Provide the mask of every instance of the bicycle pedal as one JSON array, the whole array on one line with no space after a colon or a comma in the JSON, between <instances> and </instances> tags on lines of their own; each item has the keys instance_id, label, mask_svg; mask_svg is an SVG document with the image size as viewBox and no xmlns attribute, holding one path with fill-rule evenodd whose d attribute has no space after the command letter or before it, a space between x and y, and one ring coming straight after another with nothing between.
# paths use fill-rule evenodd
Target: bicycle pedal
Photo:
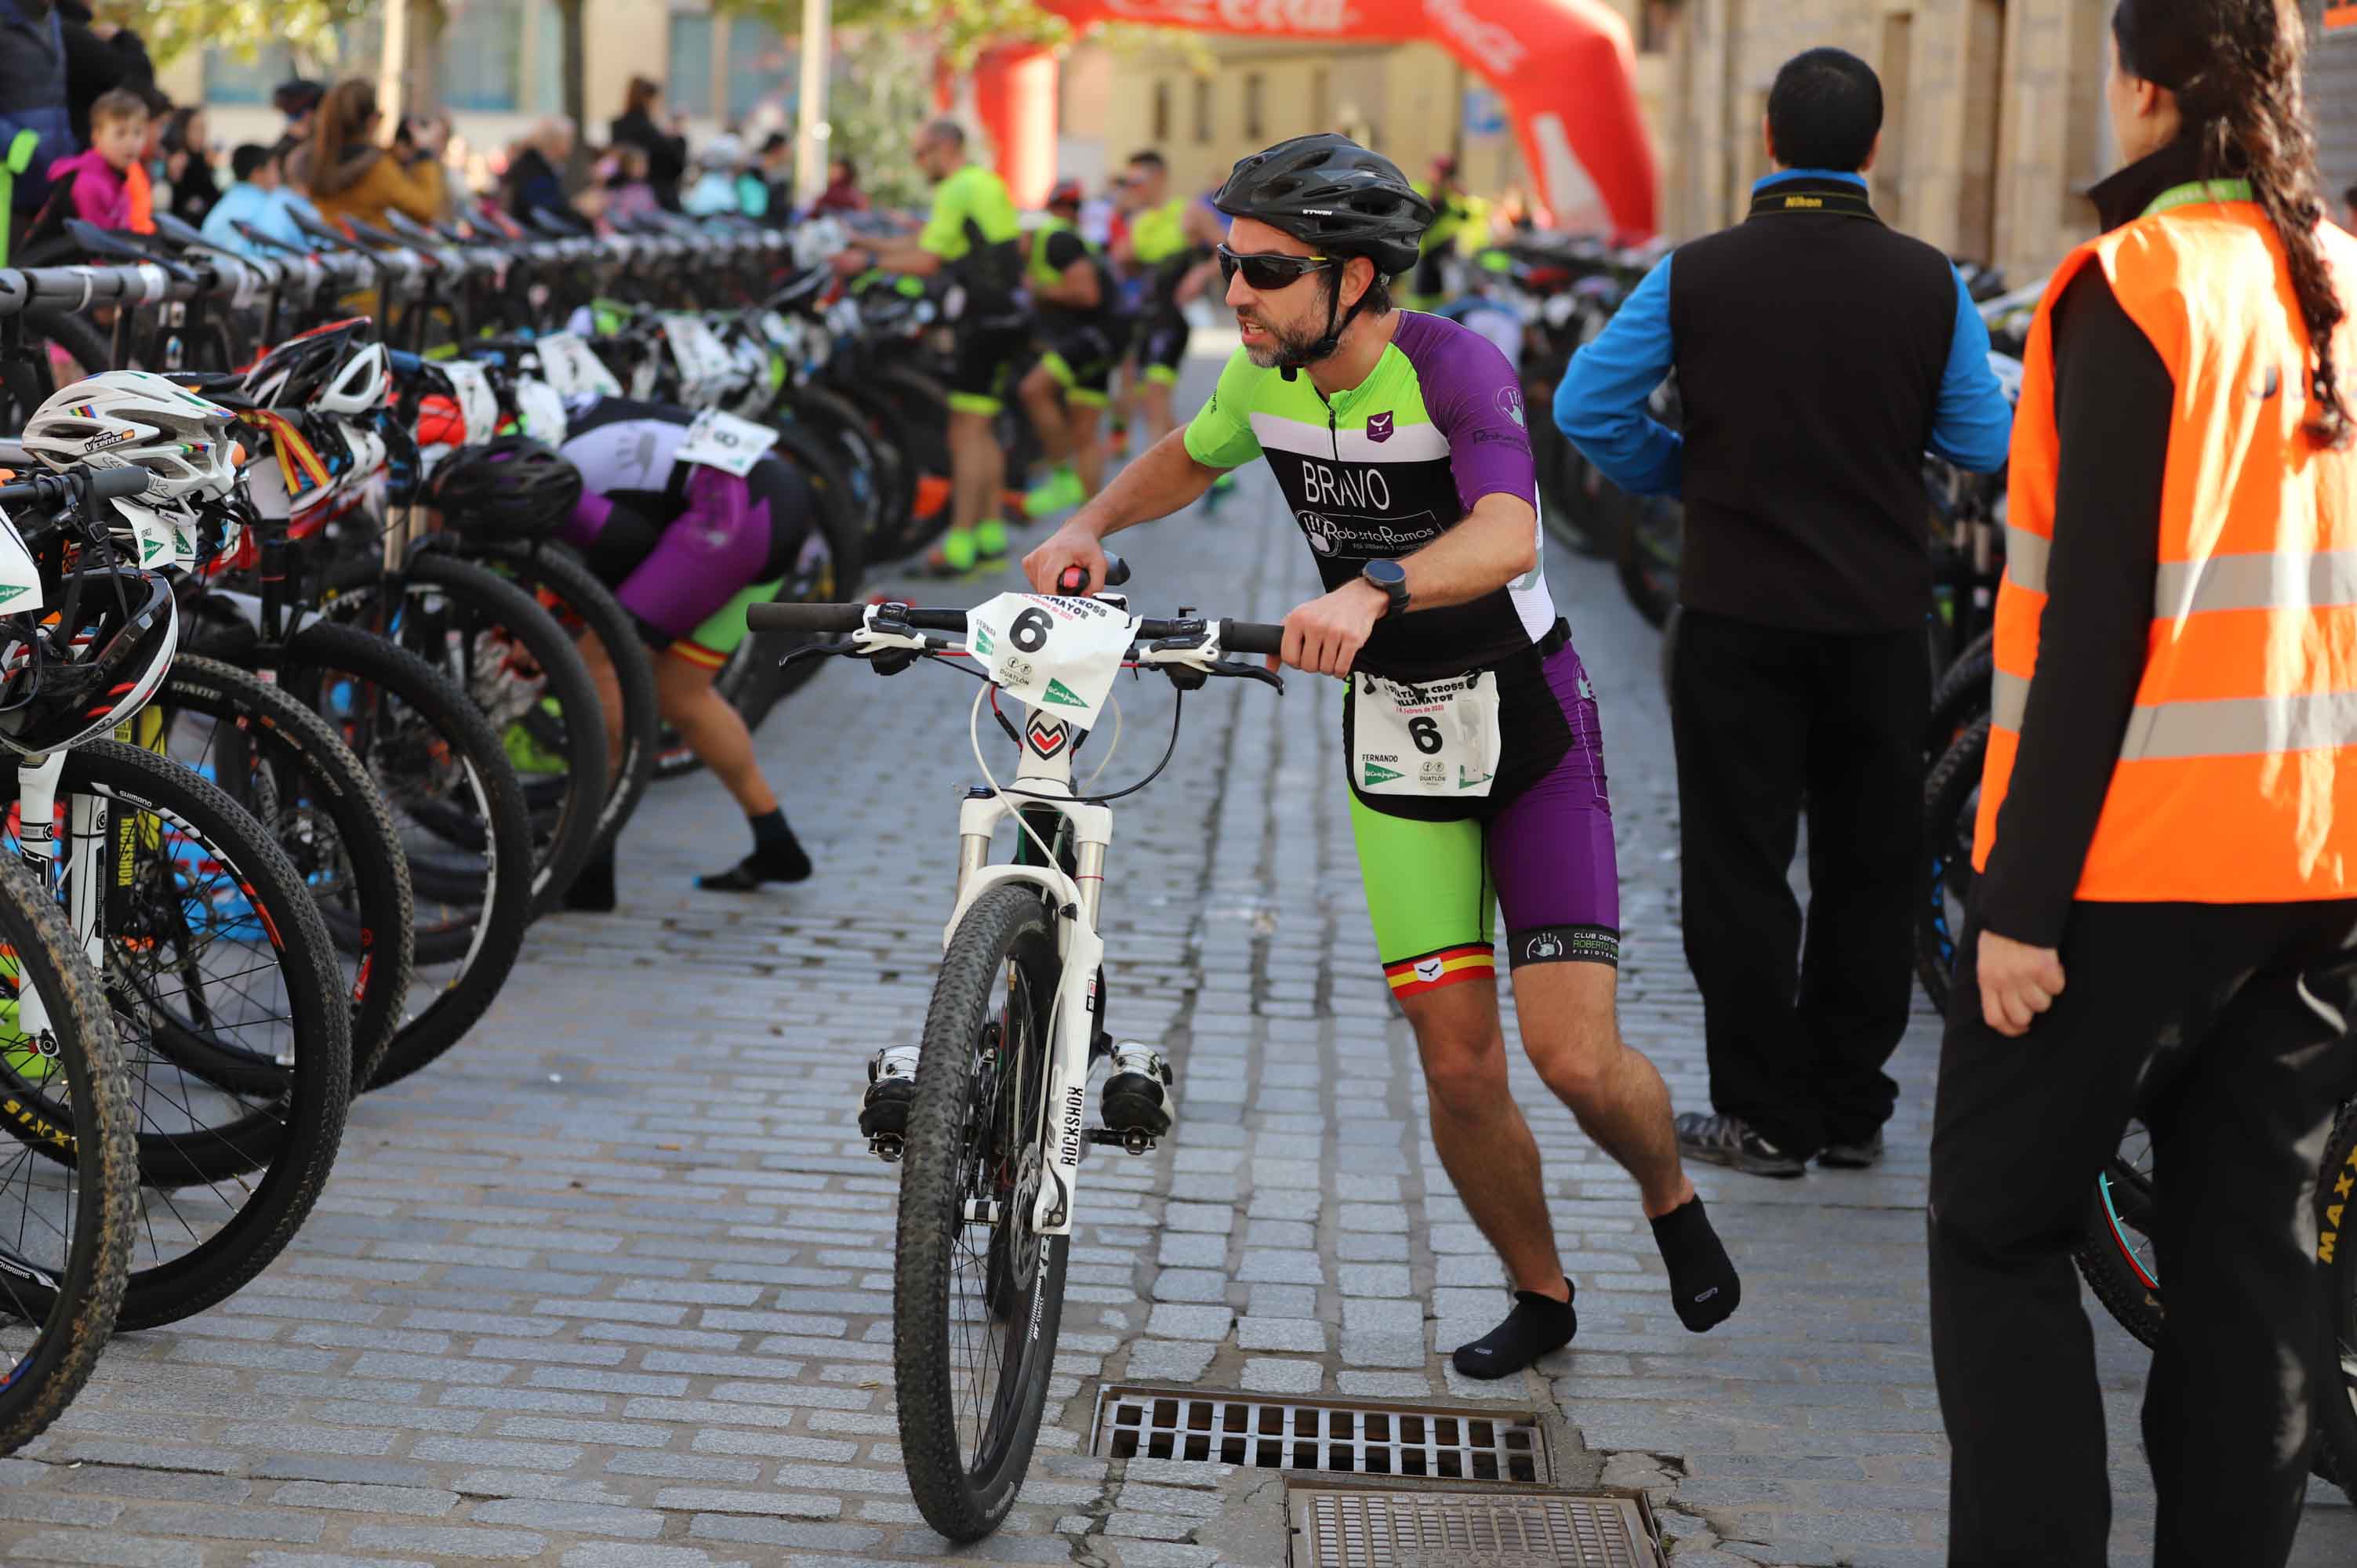
<instances>
[{"instance_id":1,"label":"bicycle pedal","mask_svg":"<svg viewBox=\"0 0 2357 1568\"><path fill-rule=\"evenodd\" d=\"M899 1163L905 1152L905 1141L899 1134L880 1133L869 1136L868 1143L871 1153L886 1163Z\"/></svg>"},{"instance_id":2,"label":"bicycle pedal","mask_svg":"<svg viewBox=\"0 0 2357 1568\"><path fill-rule=\"evenodd\" d=\"M1158 1134L1141 1127L1120 1129L1100 1127L1088 1130L1087 1138L1091 1144L1121 1147L1125 1154L1135 1155L1147 1153L1156 1147Z\"/></svg>"}]
</instances>

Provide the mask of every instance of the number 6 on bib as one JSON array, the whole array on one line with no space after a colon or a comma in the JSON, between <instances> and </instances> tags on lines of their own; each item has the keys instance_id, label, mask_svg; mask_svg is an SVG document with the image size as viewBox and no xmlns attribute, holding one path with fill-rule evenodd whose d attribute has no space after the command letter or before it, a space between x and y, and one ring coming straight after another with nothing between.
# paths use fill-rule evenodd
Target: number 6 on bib
<instances>
[{"instance_id":1,"label":"number 6 on bib","mask_svg":"<svg viewBox=\"0 0 2357 1568\"><path fill-rule=\"evenodd\" d=\"M1361 671L1351 678L1351 780L1362 795L1482 799L1490 793L1501 748L1500 700L1496 680L1479 671L1417 685Z\"/></svg>"}]
</instances>

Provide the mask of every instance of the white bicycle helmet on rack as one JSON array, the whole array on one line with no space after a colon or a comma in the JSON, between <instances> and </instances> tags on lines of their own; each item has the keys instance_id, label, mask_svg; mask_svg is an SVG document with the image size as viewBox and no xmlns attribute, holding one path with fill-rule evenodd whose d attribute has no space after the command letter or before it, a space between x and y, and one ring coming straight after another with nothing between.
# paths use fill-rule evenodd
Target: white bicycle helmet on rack
<instances>
[{"instance_id":1,"label":"white bicycle helmet on rack","mask_svg":"<svg viewBox=\"0 0 2357 1568\"><path fill-rule=\"evenodd\" d=\"M355 317L325 325L277 345L262 357L245 375L244 394L264 406L287 412L302 407L319 413L360 416L372 413L387 405L392 380L385 350L368 317Z\"/></svg>"},{"instance_id":2,"label":"white bicycle helmet on rack","mask_svg":"<svg viewBox=\"0 0 2357 1568\"><path fill-rule=\"evenodd\" d=\"M60 470L99 456L146 468L150 476L148 497L167 500L217 499L233 490L243 453L233 434L234 413L155 373L135 371L110 371L70 383L44 402L35 412L21 438L21 445L51 468Z\"/></svg>"}]
</instances>

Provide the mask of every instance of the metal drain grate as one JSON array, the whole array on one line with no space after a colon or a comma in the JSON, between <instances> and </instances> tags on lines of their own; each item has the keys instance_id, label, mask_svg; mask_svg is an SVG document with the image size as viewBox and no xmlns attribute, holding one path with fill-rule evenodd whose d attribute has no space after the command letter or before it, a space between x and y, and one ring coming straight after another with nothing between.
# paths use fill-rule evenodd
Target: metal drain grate
<instances>
[{"instance_id":1,"label":"metal drain grate","mask_svg":"<svg viewBox=\"0 0 2357 1568\"><path fill-rule=\"evenodd\" d=\"M1466 1492L1293 1488L1287 1497L1292 1526L1292 1568L1658 1568L1662 1561L1635 1502L1621 1498Z\"/></svg>"},{"instance_id":2,"label":"metal drain grate","mask_svg":"<svg viewBox=\"0 0 2357 1568\"><path fill-rule=\"evenodd\" d=\"M1099 1394L1094 1452L1114 1458L1145 1457L1230 1464L1261 1468L1420 1477L1459 1481L1544 1482L1554 1478L1549 1453L1535 1416L1528 1412L1478 1411L1333 1400L1275 1400L1242 1394L1113 1385Z\"/></svg>"}]
</instances>

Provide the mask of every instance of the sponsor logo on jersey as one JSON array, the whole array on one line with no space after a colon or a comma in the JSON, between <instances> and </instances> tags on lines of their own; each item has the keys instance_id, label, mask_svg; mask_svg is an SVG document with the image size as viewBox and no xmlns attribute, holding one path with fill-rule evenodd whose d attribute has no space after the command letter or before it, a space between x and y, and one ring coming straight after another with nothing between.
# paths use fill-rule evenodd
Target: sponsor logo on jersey
<instances>
[{"instance_id":1,"label":"sponsor logo on jersey","mask_svg":"<svg viewBox=\"0 0 2357 1568\"><path fill-rule=\"evenodd\" d=\"M1323 514L1311 511L1303 511L1297 514L1297 521L1312 548L1319 553L1329 554L1336 549L1335 527Z\"/></svg>"},{"instance_id":2,"label":"sponsor logo on jersey","mask_svg":"<svg viewBox=\"0 0 2357 1568\"><path fill-rule=\"evenodd\" d=\"M1437 980L1443 972L1445 961L1441 959L1436 958L1417 962L1415 967L1418 979L1427 983Z\"/></svg>"},{"instance_id":3,"label":"sponsor logo on jersey","mask_svg":"<svg viewBox=\"0 0 2357 1568\"><path fill-rule=\"evenodd\" d=\"M1563 945L1552 932L1533 937L1526 945L1524 958L1530 961L1552 960L1563 956Z\"/></svg>"},{"instance_id":4,"label":"sponsor logo on jersey","mask_svg":"<svg viewBox=\"0 0 2357 1568\"><path fill-rule=\"evenodd\" d=\"M1305 497L1313 503L1355 510L1390 511L1393 502L1388 481L1380 469L1372 467L1345 467L1339 469L1324 462L1304 458L1301 465Z\"/></svg>"},{"instance_id":5,"label":"sponsor logo on jersey","mask_svg":"<svg viewBox=\"0 0 2357 1568\"><path fill-rule=\"evenodd\" d=\"M1498 389L1494 400L1499 411L1512 420L1514 424L1526 428L1526 419L1522 392L1518 386L1509 385Z\"/></svg>"},{"instance_id":6,"label":"sponsor logo on jersey","mask_svg":"<svg viewBox=\"0 0 2357 1568\"><path fill-rule=\"evenodd\" d=\"M1369 417L1366 426L1366 433L1370 442L1380 443L1389 440L1394 431L1394 415L1393 412L1387 411Z\"/></svg>"}]
</instances>

